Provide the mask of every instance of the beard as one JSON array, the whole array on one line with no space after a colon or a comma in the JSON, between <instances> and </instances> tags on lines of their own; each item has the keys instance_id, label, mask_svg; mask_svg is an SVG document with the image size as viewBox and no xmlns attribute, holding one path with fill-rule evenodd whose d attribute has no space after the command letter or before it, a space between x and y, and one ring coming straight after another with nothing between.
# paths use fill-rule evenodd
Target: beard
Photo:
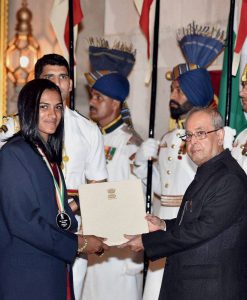
<instances>
[{"instance_id":1,"label":"beard","mask_svg":"<svg viewBox=\"0 0 247 300\"><path fill-rule=\"evenodd\" d=\"M184 103L182 105L180 104L176 101L171 99L169 103L171 118L177 120L183 115L187 114L193 107L193 106L188 100ZM171 106L172 103L175 106Z\"/></svg>"}]
</instances>

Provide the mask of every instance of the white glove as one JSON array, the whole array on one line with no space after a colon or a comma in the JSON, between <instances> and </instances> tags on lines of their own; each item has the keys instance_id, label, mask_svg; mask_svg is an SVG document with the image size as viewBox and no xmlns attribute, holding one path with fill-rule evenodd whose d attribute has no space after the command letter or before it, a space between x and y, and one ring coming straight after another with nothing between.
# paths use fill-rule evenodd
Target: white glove
<instances>
[{"instance_id":1,"label":"white glove","mask_svg":"<svg viewBox=\"0 0 247 300\"><path fill-rule=\"evenodd\" d=\"M142 143L140 147L136 153L135 159L135 163L136 165L140 165L152 158L157 158L158 153L159 141L156 140L152 138L148 138L147 140Z\"/></svg>"},{"instance_id":2,"label":"white glove","mask_svg":"<svg viewBox=\"0 0 247 300\"><path fill-rule=\"evenodd\" d=\"M224 128L225 135L224 138L224 149L229 148L227 149L232 150L232 147L235 135L236 135L236 130L230 127L226 126Z\"/></svg>"}]
</instances>

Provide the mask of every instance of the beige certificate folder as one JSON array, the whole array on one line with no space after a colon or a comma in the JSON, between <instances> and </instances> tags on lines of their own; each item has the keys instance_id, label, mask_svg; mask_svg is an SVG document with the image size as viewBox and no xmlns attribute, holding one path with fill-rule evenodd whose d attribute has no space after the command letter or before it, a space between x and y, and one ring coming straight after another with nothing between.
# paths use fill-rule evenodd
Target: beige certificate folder
<instances>
[{"instance_id":1,"label":"beige certificate folder","mask_svg":"<svg viewBox=\"0 0 247 300\"><path fill-rule=\"evenodd\" d=\"M107 238L106 243L111 246L118 245L127 241L123 235L126 234L139 234L148 232L148 227L147 222L145 219L145 203L141 181L137 179L118 182L110 182L90 184L84 184L79 187L80 206L83 226L83 234L88 235L94 235Z\"/></svg>"}]
</instances>

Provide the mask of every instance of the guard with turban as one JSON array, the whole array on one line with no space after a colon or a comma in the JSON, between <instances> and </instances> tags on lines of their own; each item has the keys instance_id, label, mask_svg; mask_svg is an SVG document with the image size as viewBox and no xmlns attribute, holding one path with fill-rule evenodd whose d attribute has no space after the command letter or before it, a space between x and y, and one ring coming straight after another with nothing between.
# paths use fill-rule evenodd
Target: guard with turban
<instances>
[{"instance_id":1,"label":"guard with turban","mask_svg":"<svg viewBox=\"0 0 247 300\"><path fill-rule=\"evenodd\" d=\"M234 142L232 150L232 155L238 162L247 174L247 64L246 64L241 78L242 84L242 88L240 92L241 101L242 105L242 109L244 113L246 121L245 122L245 129L240 132Z\"/></svg>"},{"instance_id":2,"label":"guard with turban","mask_svg":"<svg viewBox=\"0 0 247 300\"><path fill-rule=\"evenodd\" d=\"M107 40L103 39L95 39L91 38L89 41L90 44L89 49L89 57L92 69L92 71L84 74L91 89L103 94L108 97L117 101L120 107L120 114L123 121L132 128L133 125L128 107L127 102L125 101L129 93L130 86L127 77L131 71L135 62L135 54L136 52L131 44L130 46L119 42L114 44L111 49ZM98 119L95 119L93 107L90 105L90 117L101 126Z\"/></svg>"},{"instance_id":3,"label":"guard with turban","mask_svg":"<svg viewBox=\"0 0 247 300\"><path fill-rule=\"evenodd\" d=\"M206 68L212 63L223 49L224 47L224 32L208 26L202 26L196 25L194 22L186 27L179 30L177 36L178 44L187 62L175 66L172 71L166 73L166 78L172 81L171 88L170 110L172 119L179 123L183 120L192 107L197 106L205 106L210 105L214 97L213 89L209 73ZM171 128L175 126L170 124ZM182 124L177 125L181 126Z\"/></svg>"},{"instance_id":4,"label":"guard with turban","mask_svg":"<svg viewBox=\"0 0 247 300\"><path fill-rule=\"evenodd\" d=\"M142 140L138 134L134 130L127 104L126 99L129 93L130 85L127 77L131 70L135 62L135 52L132 47L122 43L117 43L111 48L106 40L96 40L90 39L89 55L92 71L85 74L90 90L91 96L89 102L90 118L97 123L103 135L108 174L108 181L119 181L139 178L142 180L144 189L147 175L147 165L146 161L140 162L136 166L134 163L135 155L141 144ZM90 300L94 299L101 300L124 300L128 299L137 300L141 300L142 296L142 287L143 253L135 254L128 250L115 247L111 247L102 257L92 256L88 256L88 267L82 297L85 300ZM155 177L160 175L155 167L153 171ZM157 148L147 155L153 156L157 152ZM155 182L159 182L159 178L155 178Z\"/></svg>"}]
</instances>

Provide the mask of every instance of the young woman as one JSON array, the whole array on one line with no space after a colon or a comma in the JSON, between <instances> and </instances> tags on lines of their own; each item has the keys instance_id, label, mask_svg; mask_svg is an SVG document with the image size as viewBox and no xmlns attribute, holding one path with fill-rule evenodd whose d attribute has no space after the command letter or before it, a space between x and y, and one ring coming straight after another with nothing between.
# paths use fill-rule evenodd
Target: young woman
<instances>
[{"instance_id":1,"label":"young woman","mask_svg":"<svg viewBox=\"0 0 247 300\"><path fill-rule=\"evenodd\" d=\"M63 176L59 166L61 162L62 154L63 128L63 105L60 90L54 83L45 79L36 79L26 84L20 92L18 100L18 109L20 125L20 131L11 138L0 151L0 270L0 299L13 300L17 299L38 300L57 300L74 299L71 279L69 275L70 266L78 252L92 253L101 251L105 246L99 238L91 247L91 241L94 237L85 237L72 233L77 227L77 223L67 202L66 190Z\"/></svg>"}]
</instances>

